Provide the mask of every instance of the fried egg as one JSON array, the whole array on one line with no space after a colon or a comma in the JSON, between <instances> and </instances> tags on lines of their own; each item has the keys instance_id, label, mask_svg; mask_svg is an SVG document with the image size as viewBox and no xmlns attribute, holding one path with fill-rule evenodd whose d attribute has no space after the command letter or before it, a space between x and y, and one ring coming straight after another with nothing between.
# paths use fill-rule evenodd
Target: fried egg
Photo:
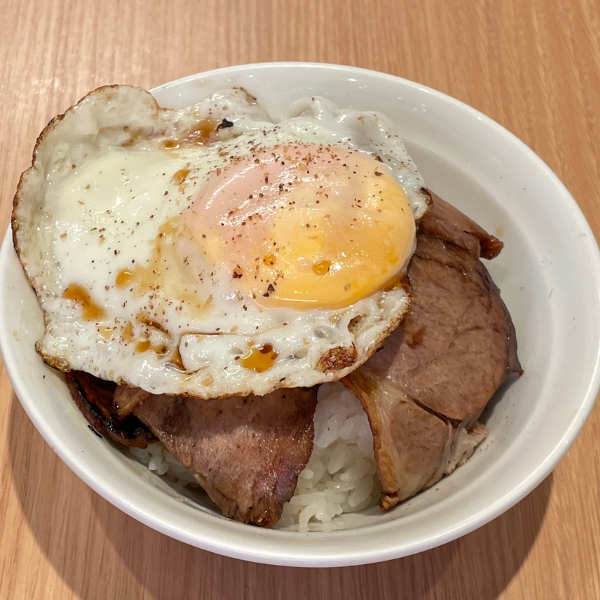
<instances>
[{"instance_id":1,"label":"fried egg","mask_svg":"<svg viewBox=\"0 0 600 600\"><path fill-rule=\"evenodd\" d=\"M381 114L338 109L325 98L306 98L294 103L277 123L242 89L225 90L183 110L161 109L149 92L126 86L108 86L92 92L46 128L36 144L32 167L23 174L15 199L12 224L15 247L44 312L45 331L36 348L47 363L62 370L83 370L99 377L153 392L212 398L229 395L265 394L279 387L309 386L339 379L366 361L407 312L411 298L403 276L415 246L415 222L426 213L428 196L421 177L392 124Z\"/></svg>"}]
</instances>

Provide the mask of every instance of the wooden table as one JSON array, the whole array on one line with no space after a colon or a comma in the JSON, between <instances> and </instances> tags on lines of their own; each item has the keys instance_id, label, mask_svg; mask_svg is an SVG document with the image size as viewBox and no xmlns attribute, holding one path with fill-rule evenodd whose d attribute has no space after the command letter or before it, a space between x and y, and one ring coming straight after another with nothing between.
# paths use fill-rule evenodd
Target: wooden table
<instances>
[{"instance_id":1,"label":"wooden table","mask_svg":"<svg viewBox=\"0 0 600 600\"><path fill-rule=\"evenodd\" d=\"M448 93L492 117L532 147L562 179L580 205L596 234L600 235L600 8L597 0L503 0L424 0L417 2L386 0L313 0L268 2L259 0L173 0L169 2L57 0L0 0L0 153L1 227L5 229L18 176L28 165L34 139L48 120L94 87L118 81L148 88L193 73L231 64L267 61L300 60L349 64L400 75ZM0 599L235 599L310 598L315 600L403 598L424 600L561 599L600 599L600 407L596 408L578 440L554 473L523 501L495 521L462 539L422 554L377 565L329 570L280 568L246 563L201 551L168 538L129 518L85 486L52 452L30 422L13 393L5 371L0 376Z\"/></svg>"}]
</instances>

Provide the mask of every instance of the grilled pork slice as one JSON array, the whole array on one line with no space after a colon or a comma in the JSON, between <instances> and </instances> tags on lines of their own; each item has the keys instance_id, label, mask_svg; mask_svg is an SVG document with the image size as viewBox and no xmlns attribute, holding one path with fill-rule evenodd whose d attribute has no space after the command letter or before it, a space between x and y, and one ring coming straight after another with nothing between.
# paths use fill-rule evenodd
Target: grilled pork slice
<instances>
[{"instance_id":1,"label":"grilled pork slice","mask_svg":"<svg viewBox=\"0 0 600 600\"><path fill-rule=\"evenodd\" d=\"M485 406L508 374L521 372L516 349L516 336L510 316L490 276L478 256L496 256L503 245L461 213L434 195L432 209L420 226L416 251L409 266L408 275L413 294L411 310L399 328L387 338L382 348L363 366L341 381L359 396L367 414L373 431L375 456L378 464L378 474L384 490L381 506L386 509L430 486L469 458L476 447L486 436L486 429L477 420Z\"/></svg>"},{"instance_id":2,"label":"grilled pork slice","mask_svg":"<svg viewBox=\"0 0 600 600\"><path fill-rule=\"evenodd\" d=\"M475 448L487 436L487 429L474 417L458 424L426 409L413 398L403 392L381 372L369 371L364 365L341 382L359 397L369 419L374 441L374 452L377 463L377 472L384 491L379 505L385 510L429 487L463 463L471 456Z\"/></svg>"},{"instance_id":3,"label":"grilled pork slice","mask_svg":"<svg viewBox=\"0 0 600 600\"><path fill-rule=\"evenodd\" d=\"M93 428L99 433L118 443L130 447L145 447L156 440L153 434L135 416L125 416L121 417L115 413L113 405L113 397L117 386L112 382L104 381L84 372L73 371L66 374L67 383L73 399L84 416Z\"/></svg>"},{"instance_id":4,"label":"grilled pork slice","mask_svg":"<svg viewBox=\"0 0 600 600\"><path fill-rule=\"evenodd\" d=\"M312 451L314 432L313 418L316 405L317 389L294 388L275 391L265 396L235 397L205 401L178 396L150 395L134 409L134 414L152 430L165 446L193 475L226 516L243 522L270 528L280 519L285 504L294 493L299 475L306 465Z\"/></svg>"},{"instance_id":5,"label":"grilled pork slice","mask_svg":"<svg viewBox=\"0 0 600 600\"><path fill-rule=\"evenodd\" d=\"M118 386L115 391L113 401L114 411L119 418L123 418L132 413L136 406L151 395L150 393L143 390L141 388L125 386Z\"/></svg>"},{"instance_id":6,"label":"grilled pork slice","mask_svg":"<svg viewBox=\"0 0 600 600\"><path fill-rule=\"evenodd\" d=\"M496 257L503 248L503 243L494 236L490 235L480 226L453 206L447 203L435 194L430 192L432 203L428 212L419 225L419 231L449 242L466 250L476 259L482 258L491 259Z\"/></svg>"}]
</instances>

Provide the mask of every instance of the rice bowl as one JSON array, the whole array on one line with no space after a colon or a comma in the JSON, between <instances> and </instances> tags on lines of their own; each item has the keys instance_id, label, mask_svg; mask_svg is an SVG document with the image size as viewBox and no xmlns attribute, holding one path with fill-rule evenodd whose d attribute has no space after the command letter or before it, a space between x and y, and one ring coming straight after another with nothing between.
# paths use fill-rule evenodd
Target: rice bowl
<instances>
[{"instance_id":1,"label":"rice bowl","mask_svg":"<svg viewBox=\"0 0 600 600\"><path fill-rule=\"evenodd\" d=\"M274 114L294 96L320 93L339 103L383 111L402 126L409 150L421 168L427 184L490 230L504 229L505 253L490 268L515 319L526 375L510 387L502 389L485 416L491 436L468 464L433 488L388 514L380 514L376 508L344 516L344 529L324 532L259 531L220 518L208 504L193 503L132 458L92 435L70 399L63 379L40 362L32 347L40 332L40 324L31 316L40 314L7 238L3 245L0 263L4 312L0 329L3 356L16 393L38 429L68 465L94 489L129 514L160 531L191 544L231 556L261 562L301 566L348 565L386 560L426 549L458 537L492 519L523 497L549 473L576 437L592 407L598 388L599 304L596 291L600 286L598 251L589 228L571 197L549 169L529 150L499 126L464 105L426 88L394 77L353 68L322 65L278 64L228 68L166 85L154 92L162 105L182 106L222 85L243 85L252 93L270 100ZM559 241L566 252L558 258L552 250ZM471 146L468 139L478 139L478 148ZM540 257L546 260L544 270L539 269ZM309 465L313 478L319 473Z\"/></svg>"}]
</instances>

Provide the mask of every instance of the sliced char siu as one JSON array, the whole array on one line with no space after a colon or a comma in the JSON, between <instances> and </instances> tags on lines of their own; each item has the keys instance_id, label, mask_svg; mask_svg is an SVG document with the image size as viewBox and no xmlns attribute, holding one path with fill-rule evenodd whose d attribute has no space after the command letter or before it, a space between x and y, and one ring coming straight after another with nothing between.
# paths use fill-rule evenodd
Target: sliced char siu
<instances>
[{"instance_id":1,"label":"sliced char siu","mask_svg":"<svg viewBox=\"0 0 600 600\"><path fill-rule=\"evenodd\" d=\"M79 371L73 371L66 374L67 383L72 397L84 416L97 433L104 435L113 441L129 447L145 447L156 440L153 434L136 418L132 416L119 417L116 413L113 406L113 398L117 387L115 383L99 379L87 373Z\"/></svg>"},{"instance_id":2,"label":"sliced char siu","mask_svg":"<svg viewBox=\"0 0 600 600\"><path fill-rule=\"evenodd\" d=\"M499 254L503 247L503 243L494 236L490 235L480 226L453 206L447 203L435 194L430 192L432 203L428 212L419 225L419 231L452 243L466 250L475 258L493 259Z\"/></svg>"},{"instance_id":3,"label":"sliced char siu","mask_svg":"<svg viewBox=\"0 0 600 600\"><path fill-rule=\"evenodd\" d=\"M312 452L314 432L313 418L316 405L317 389L294 388L275 391L265 396L234 397L206 401L178 396L150 395L132 411L162 441L165 446L193 475L226 516L243 522L270 528L279 520L285 503L293 496L299 475L306 465Z\"/></svg>"},{"instance_id":4,"label":"sliced char siu","mask_svg":"<svg viewBox=\"0 0 600 600\"><path fill-rule=\"evenodd\" d=\"M477 419L508 373L520 373L514 326L497 288L478 257L496 257L503 244L454 208L433 194L433 206L418 228L416 251L407 272L413 295L411 310L399 328L386 339L382 348L363 366L341 381L359 396L367 414L373 431L378 474L384 490L381 506L386 509L428 487L468 459L488 432Z\"/></svg>"}]
</instances>

